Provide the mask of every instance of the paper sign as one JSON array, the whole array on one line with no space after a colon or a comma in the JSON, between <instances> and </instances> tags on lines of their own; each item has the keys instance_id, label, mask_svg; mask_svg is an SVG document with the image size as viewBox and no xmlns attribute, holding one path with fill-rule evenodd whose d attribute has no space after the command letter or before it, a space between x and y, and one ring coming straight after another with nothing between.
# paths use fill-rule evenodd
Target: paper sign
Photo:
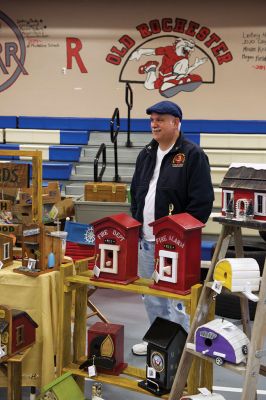
<instances>
[{"instance_id":1,"label":"paper sign","mask_svg":"<svg viewBox=\"0 0 266 400\"><path fill-rule=\"evenodd\" d=\"M156 378L156 371L155 369L151 367L147 367L147 378L154 378L152 379Z\"/></svg>"},{"instance_id":2,"label":"paper sign","mask_svg":"<svg viewBox=\"0 0 266 400\"><path fill-rule=\"evenodd\" d=\"M100 274L101 270L100 269L97 265L94 265L93 272L95 277L96 276L98 278Z\"/></svg>"},{"instance_id":3,"label":"paper sign","mask_svg":"<svg viewBox=\"0 0 266 400\"><path fill-rule=\"evenodd\" d=\"M198 390L202 395L207 396L211 396L211 392L206 388L205 387L203 388L198 388Z\"/></svg>"},{"instance_id":4,"label":"paper sign","mask_svg":"<svg viewBox=\"0 0 266 400\"><path fill-rule=\"evenodd\" d=\"M53 220L56 219L56 218L58 214L58 208L54 205L50 211L49 213L49 217Z\"/></svg>"},{"instance_id":5,"label":"paper sign","mask_svg":"<svg viewBox=\"0 0 266 400\"><path fill-rule=\"evenodd\" d=\"M93 366L89 366L88 369L88 373L89 377L92 377L97 375L96 369L95 365L91 365Z\"/></svg>"},{"instance_id":6,"label":"paper sign","mask_svg":"<svg viewBox=\"0 0 266 400\"><path fill-rule=\"evenodd\" d=\"M153 274L152 275L152 280L153 278L155 282L158 283L159 279L159 275L157 271L158 270L154 270Z\"/></svg>"},{"instance_id":7,"label":"paper sign","mask_svg":"<svg viewBox=\"0 0 266 400\"><path fill-rule=\"evenodd\" d=\"M212 285L212 289L217 293L220 294L222 290L222 283L221 281L217 281L215 279Z\"/></svg>"}]
</instances>

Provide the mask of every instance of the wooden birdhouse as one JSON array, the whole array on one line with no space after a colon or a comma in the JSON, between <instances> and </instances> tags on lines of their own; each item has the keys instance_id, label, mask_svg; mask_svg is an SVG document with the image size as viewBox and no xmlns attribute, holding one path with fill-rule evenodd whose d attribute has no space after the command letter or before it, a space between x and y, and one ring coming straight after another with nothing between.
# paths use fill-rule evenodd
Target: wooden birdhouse
<instances>
[{"instance_id":1,"label":"wooden birdhouse","mask_svg":"<svg viewBox=\"0 0 266 400\"><path fill-rule=\"evenodd\" d=\"M237 163L232 163L229 167L220 186L222 189L222 214L228 218L234 218L240 220L250 220L252 219L262 221L266 221L266 164L259 164L247 163L243 164Z\"/></svg>"},{"instance_id":2,"label":"wooden birdhouse","mask_svg":"<svg viewBox=\"0 0 266 400\"><path fill-rule=\"evenodd\" d=\"M215 267L213 277L214 280L221 282L221 284L232 292L243 292L247 290L252 291L258 291L260 284L260 269L258 264L256 260L252 258L225 258L218 261Z\"/></svg>"},{"instance_id":3,"label":"wooden birdhouse","mask_svg":"<svg viewBox=\"0 0 266 400\"><path fill-rule=\"evenodd\" d=\"M155 236L155 267L153 277L155 282L151 287L156 289L163 290L180 294L186 294L190 292L191 286L199 282L200 278L201 241L201 230L204 224L187 213L182 213L164 217L155 221L150 224L153 228L153 232Z\"/></svg>"},{"instance_id":4,"label":"wooden birdhouse","mask_svg":"<svg viewBox=\"0 0 266 400\"><path fill-rule=\"evenodd\" d=\"M12 264L13 262L13 239L11 236L5 235L0 233L0 263L1 267L5 267Z\"/></svg>"},{"instance_id":5,"label":"wooden birdhouse","mask_svg":"<svg viewBox=\"0 0 266 400\"><path fill-rule=\"evenodd\" d=\"M195 351L214 358L217 365L222 365L226 361L236 364L246 361L249 344L249 340L242 330L232 323L223 319L216 319L197 328L194 335Z\"/></svg>"},{"instance_id":6,"label":"wooden birdhouse","mask_svg":"<svg viewBox=\"0 0 266 400\"><path fill-rule=\"evenodd\" d=\"M142 339L148 343L147 350L147 357L146 362L147 366L146 371L146 379L138 383L139 386L152 393L159 396L169 392L172 386L177 368L186 342L187 334L180 324L158 317L157 317Z\"/></svg>"},{"instance_id":7,"label":"wooden birdhouse","mask_svg":"<svg viewBox=\"0 0 266 400\"><path fill-rule=\"evenodd\" d=\"M69 371L64 374L45 386L41 390L41 395L37 398L40 400L66 400L70 399L81 400L85 400L85 397L80 388Z\"/></svg>"},{"instance_id":8,"label":"wooden birdhouse","mask_svg":"<svg viewBox=\"0 0 266 400\"><path fill-rule=\"evenodd\" d=\"M43 273L49 272L53 270L59 269L62 259L62 245L60 237L52 235L54 228L40 224L33 224L29 225L24 225L22 231L22 266L13 270L16 272L32 276L37 276Z\"/></svg>"},{"instance_id":9,"label":"wooden birdhouse","mask_svg":"<svg viewBox=\"0 0 266 400\"><path fill-rule=\"evenodd\" d=\"M107 374L120 375L127 365L124 361L124 326L119 324L106 323L102 322L97 322L88 329L87 342L88 358L80 367L80 369L86 369L94 364L97 372L101 372Z\"/></svg>"},{"instance_id":10,"label":"wooden birdhouse","mask_svg":"<svg viewBox=\"0 0 266 400\"><path fill-rule=\"evenodd\" d=\"M138 244L140 223L125 213L121 213L111 216L105 217L92 223L94 227L95 241L95 256L94 279L102 281L124 284L127 284L137 279L138 251Z\"/></svg>"},{"instance_id":11,"label":"wooden birdhouse","mask_svg":"<svg viewBox=\"0 0 266 400\"><path fill-rule=\"evenodd\" d=\"M20 352L24 350L35 343L36 333L36 329L38 326L29 315L29 314L24 311L13 309L7 306L0 305L0 363L3 362L15 354Z\"/></svg>"}]
</instances>

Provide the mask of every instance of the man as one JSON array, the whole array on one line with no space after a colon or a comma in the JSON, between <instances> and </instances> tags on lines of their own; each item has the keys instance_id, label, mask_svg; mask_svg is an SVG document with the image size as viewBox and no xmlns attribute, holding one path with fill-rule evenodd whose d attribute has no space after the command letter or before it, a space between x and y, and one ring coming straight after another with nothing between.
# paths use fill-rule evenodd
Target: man
<instances>
[{"instance_id":1,"label":"man","mask_svg":"<svg viewBox=\"0 0 266 400\"><path fill-rule=\"evenodd\" d=\"M139 253L139 276L146 278L151 278L154 268L154 255L155 239L149 223L169 214L169 207L174 214L187 212L205 224L211 212L214 197L210 174L210 169L207 156L200 147L184 138L181 131L182 111L180 107L171 101L162 101L148 108L146 112L150 117L153 140L141 151L137 158L136 166L131 185L131 208L132 216L143 224ZM181 301L174 307L169 299L150 296L144 296L144 304L151 324L157 316L180 323L187 331L189 327L188 317ZM144 342L133 346L132 350L135 355L146 355L148 344Z\"/></svg>"}]
</instances>

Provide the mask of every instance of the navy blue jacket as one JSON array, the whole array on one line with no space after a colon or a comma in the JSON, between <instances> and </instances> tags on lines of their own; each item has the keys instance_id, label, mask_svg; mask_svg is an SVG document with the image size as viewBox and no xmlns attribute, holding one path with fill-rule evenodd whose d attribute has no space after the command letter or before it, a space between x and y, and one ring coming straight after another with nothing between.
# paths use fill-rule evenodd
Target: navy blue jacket
<instances>
[{"instance_id":1,"label":"navy blue jacket","mask_svg":"<svg viewBox=\"0 0 266 400\"><path fill-rule=\"evenodd\" d=\"M169 204L173 203L174 207L173 214L187 212L202 222L206 222L211 212L214 198L213 186L211 181L209 161L207 156L199 146L184 138L182 132L172 149L163 158L157 183L155 199L155 218L156 220L169 214ZM131 187L131 208L132 216L140 222L143 222L143 211L145 202L145 198L149 188L149 184L155 168L158 143L153 139L139 154L137 158L135 171L133 177Z\"/></svg>"}]
</instances>

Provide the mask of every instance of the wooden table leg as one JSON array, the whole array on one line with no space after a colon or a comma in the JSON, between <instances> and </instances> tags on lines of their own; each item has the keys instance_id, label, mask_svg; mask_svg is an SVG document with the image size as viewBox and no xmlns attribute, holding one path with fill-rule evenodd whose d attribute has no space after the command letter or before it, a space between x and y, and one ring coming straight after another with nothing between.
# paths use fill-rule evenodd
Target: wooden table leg
<instances>
[{"instance_id":1,"label":"wooden table leg","mask_svg":"<svg viewBox=\"0 0 266 400\"><path fill-rule=\"evenodd\" d=\"M8 396L8 400L21 400L22 390L21 392L22 380L22 363L20 362L16 362L8 361L8 390L7 388Z\"/></svg>"}]
</instances>

